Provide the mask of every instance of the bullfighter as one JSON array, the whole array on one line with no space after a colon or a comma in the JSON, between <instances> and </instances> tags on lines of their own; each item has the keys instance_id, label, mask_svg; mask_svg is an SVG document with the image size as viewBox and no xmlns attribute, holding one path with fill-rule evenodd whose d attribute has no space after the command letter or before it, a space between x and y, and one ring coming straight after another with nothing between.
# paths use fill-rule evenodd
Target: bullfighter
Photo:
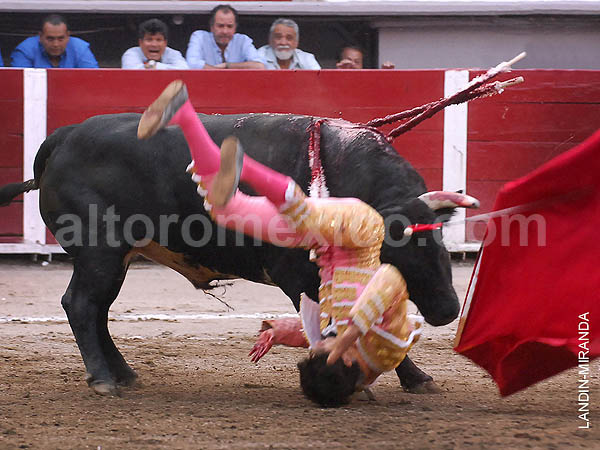
<instances>
[{"instance_id":1,"label":"bullfighter","mask_svg":"<svg viewBox=\"0 0 600 450\"><path fill-rule=\"evenodd\" d=\"M317 313L308 313L311 301L304 298L301 310L302 319L288 324L272 322L271 343L311 346L310 356L298 364L303 392L310 399L323 406L338 406L347 404L355 391L370 384L382 373L398 366L421 333L422 318L407 316L408 293L404 278L395 266L380 263L380 249L385 235L384 222L380 214L370 206L355 198L308 198L293 179L269 168L245 155L238 139L232 136L224 140L220 149L212 140L193 109L185 84L179 80L171 83L145 111L138 126L138 138L147 139L168 125L177 125L182 129L190 149L192 161L188 168L198 186L198 193L205 198L205 207L218 224L280 246L309 249L320 269L319 303ZM239 181L247 182L260 196L248 196L237 189ZM271 345L260 341L254 355L266 352ZM333 326L335 337L322 338ZM287 328L287 333L275 333L282 326ZM467 203L473 199L465 195L461 201Z\"/></svg>"}]
</instances>

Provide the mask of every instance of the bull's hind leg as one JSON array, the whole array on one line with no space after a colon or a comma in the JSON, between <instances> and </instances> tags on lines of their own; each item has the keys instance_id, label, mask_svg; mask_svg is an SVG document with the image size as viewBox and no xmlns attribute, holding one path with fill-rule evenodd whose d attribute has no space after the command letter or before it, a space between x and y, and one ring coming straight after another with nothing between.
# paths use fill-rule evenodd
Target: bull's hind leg
<instances>
[{"instance_id":1,"label":"bull's hind leg","mask_svg":"<svg viewBox=\"0 0 600 450\"><path fill-rule=\"evenodd\" d=\"M132 386L137 379L137 375L133 369L129 366L120 352L114 343L108 329L108 316L109 308L116 298L120 290L126 274L127 267L122 266L121 276L117 279L115 279L112 287L113 291L106 297L106 302L100 305L96 322L100 343L105 357L107 361L112 375L117 384L123 386Z\"/></svg>"},{"instance_id":2,"label":"bull's hind leg","mask_svg":"<svg viewBox=\"0 0 600 450\"><path fill-rule=\"evenodd\" d=\"M411 393L421 394L430 393L439 393L442 391L433 380L433 378L424 372L418 367L414 363L407 355L395 370L399 378L404 391Z\"/></svg>"},{"instance_id":3,"label":"bull's hind leg","mask_svg":"<svg viewBox=\"0 0 600 450\"><path fill-rule=\"evenodd\" d=\"M108 308L116 297L124 280L125 270L122 255L113 253L107 255L100 252L88 251L79 254L75 260L73 276L66 292L62 299L62 305L65 310L82 356L87 372L87 382L97 393L105 395L118 395L117 382L122 381L130 382L136 375L126 363L110 337L107 326Z\"/></svg>"}]
</instances>

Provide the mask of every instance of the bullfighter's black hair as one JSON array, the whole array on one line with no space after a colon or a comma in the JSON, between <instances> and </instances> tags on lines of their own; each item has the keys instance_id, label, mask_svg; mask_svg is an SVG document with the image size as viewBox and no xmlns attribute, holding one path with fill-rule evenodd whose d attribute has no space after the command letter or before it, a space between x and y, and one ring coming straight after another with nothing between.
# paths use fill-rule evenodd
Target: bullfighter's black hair
<instances>
[{"instance_id":1,"label":"bullfighter's black hair","mask_svg":"<svg viewBox=\"0 0 600 450\"><path fill-rule=\"evenodd\" d=\"M355 362L349 367L345 365L341 358L331 365L327 365L327 360L329 353L322 352L311 356L298 363L298 367L300 371L300 382L304 395L309 399L317 403L323 407L338 407L349 403L351 395L355 392L357 383L362 375L359 365Z\"/></svg>"}]
</instances>

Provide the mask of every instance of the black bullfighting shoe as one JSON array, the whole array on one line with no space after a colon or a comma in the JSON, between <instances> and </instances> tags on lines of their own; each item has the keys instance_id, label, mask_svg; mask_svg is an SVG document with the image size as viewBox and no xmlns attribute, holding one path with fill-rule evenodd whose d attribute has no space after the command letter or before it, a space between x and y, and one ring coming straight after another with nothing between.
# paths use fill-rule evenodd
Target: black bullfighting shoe
<instances>
[{"instance_id":1,"label":"black bullfighting shoe","mask_svg":"<svg viewBox=\"0 0 600 450\"><path fill-rule=\"evenodd\" d=\"M139 123L137 133L139 139L146 139L152 136L167 125L177 111L188 99L188 94L186 86L182 80L175 80L168 85L159 96L144 112Z\"/></svg>"},{"instance_id":2,"label":"black bullfighting shoe","mask_svg":"<svg viewBox=\"0 0 600 450\"><path fill-rule=\"evenodd\" d=\"M227 204L236 191L238 186L243 165L244 151L238 139L234 136L230 136L225 139L221 145L221 154L220 167L213 180L208 195L208 202L217 207L221 207Z\"/></svg>"}]
</instances>

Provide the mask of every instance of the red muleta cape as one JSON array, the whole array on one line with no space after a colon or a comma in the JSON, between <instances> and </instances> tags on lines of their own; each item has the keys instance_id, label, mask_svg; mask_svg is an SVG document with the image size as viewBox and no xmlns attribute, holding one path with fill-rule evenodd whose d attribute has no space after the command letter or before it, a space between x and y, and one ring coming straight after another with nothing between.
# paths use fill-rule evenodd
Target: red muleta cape
<instances>
[{"instance_id":1,"label":"red muleta cape","mask_svg":"<svg viewBox=\"0 0 600 450\"><path fill-rule=\"evenodd\" d=\"M522 178L505 185L496 199L494 211L525 204L522 210L490 219L483 245L470 285L455 342L455 351L469 358L489 372L498 385L501 395L506 396L569 368L582 364L578 379L584 375L586 362L600 356L600 130L583 143L559 156ZM530 221L525 225L517 221L519 215Z\"/></svg>"}]
</instances>

